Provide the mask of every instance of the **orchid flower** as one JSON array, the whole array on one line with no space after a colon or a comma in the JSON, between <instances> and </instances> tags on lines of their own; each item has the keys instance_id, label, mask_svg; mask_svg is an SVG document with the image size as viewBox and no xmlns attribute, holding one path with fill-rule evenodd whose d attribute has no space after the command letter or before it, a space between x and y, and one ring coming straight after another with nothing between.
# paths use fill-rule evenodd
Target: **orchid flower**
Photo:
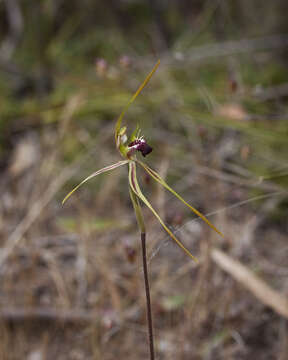
<instances>
[{"instance_id":1,"label":"orchid flower","mask_svg":"<svg viewBox=\"0 0 288 360\"><path fill-rule=\"evenodd\" d=\"M223 237L222 233L202 214L196 209L185 201L177 192L172 189L156 171L152 169L145 163L137 158L137 152L141 152L142 156L145 157L153 150L148 144L143 136L140 136L140 129L137 127L130 137L127 136L127 127L122 125L123 117L130 106L139 94L147 84L161 62L159 60L132 97L122 111L116 123L115 130L115 139L116 147L124 159L114 164L105 167L93 173L86 178L71 191L67 194L62 203L63 203L81 186L89 180L101 174L112 170L124 165L128 165L129 170L129 174L128 178L129 182L129 190L139 227L141 233L145 233L145 226L141 209L140 200L148 207L169 235L177 244L183 250L194 260L197 260L175 235L171 231L165 224L157 212L144 195L138 183L136 172L137 166L141 167L146 171L149 176L164 187L174 195L195 213L199 217L204 221L215 231Z\"/></svg>"}]
</instances>

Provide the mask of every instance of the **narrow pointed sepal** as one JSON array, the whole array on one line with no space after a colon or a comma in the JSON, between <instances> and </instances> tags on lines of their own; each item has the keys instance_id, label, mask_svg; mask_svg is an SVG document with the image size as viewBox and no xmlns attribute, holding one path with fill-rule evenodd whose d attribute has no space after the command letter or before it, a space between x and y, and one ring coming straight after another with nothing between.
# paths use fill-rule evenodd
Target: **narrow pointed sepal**
<instances>
[{"instance_id":1,"label":"narrow pointed sepal","mask_svg":"<svg viewBox=\"0 0 288 360\"><path fill-rule=\"evenodd\" d=\"M189 204L175 191L165 182L157 172L153 170L147 165L141 161L137 160L137 161L152 178L159 183L174 195L182 202L188 207L199 217L208 224L210 228L211 228L221 236L224 237L224 236L207 218L195 208Z\"/></svg>"},{"instance_id":2,"label":"narrow pointed sepal","mask_svg":"<svg viewBox=\"0 0 288 360\"><path fill-rule=\"evenodd\" d=\"M73 190L66 195L62 202L62 205L66 202L69 197L81 186L89 180L101 174L112 170L128 163L128 160L124 160L116 163L103 168L93 173L86 178L80 183L75 187L74 186Z\"/></svg>"},{"instance_id":3,"label":"narrow pointed sepal","mask_svg":"<svg viewBox=\"0 0 288 360\"><path fill-rule=\"evenodd\" d=\"M131 189L135 194L151 211L171 238L175 241L180 248L185 251L187 255L193 259L194 261L198 262L197 258L193 256L189 250L180 242L166 225L158 214L154 209L150 203L143 194L138 183L137 177L136 174L136 164L134 161L130 161L129 164L129 184Z\"/></svg>"},{"instance_id":4,"label":"narrow pointed sepal","mask_svg":"<svg viewBox=\"0 0 288 360\"><path fill-rule=\"evenodd\" d=\"M157 69L160 63L160 60L157 61L157 62L150 73L147 76L143 82L139 87L122 111L120 115L117 120L115 127L115 139L116 147L119 148L120 144L120 140L119 135L122 123L123 118L128 109L133 102L147 84L154 73Z\"/></svg>"}]
</instances>

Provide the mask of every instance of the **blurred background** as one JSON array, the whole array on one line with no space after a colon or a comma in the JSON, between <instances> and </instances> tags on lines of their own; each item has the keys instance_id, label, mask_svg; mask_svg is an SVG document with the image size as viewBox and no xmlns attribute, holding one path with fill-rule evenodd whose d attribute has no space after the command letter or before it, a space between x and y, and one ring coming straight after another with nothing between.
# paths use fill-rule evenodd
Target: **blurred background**
<instances>
[{"instance_id":1,"label":"blurred background","mask_svg":"<svg viewBox=\"0 0 288 360\"><path fill-rule=\"evenodd\" d=\"M288 42L287 1L239 0L100 0L1 0L0 5L0 264L0 358L37 360L62 359L148 359L144 289L142 278L139 235L128 192L127 169L120 168L96 178L81 189L62 207L61 200L76 184L92 172L121 159L114 146L113 131L116 117L159 58L162 63L148 85L126 114L125 121L131 132L138 123L153 151L147 158L147 163L190 203L206 215L226 235L222 239L177 200L139 170L139 178L144 192L169 226L199 260L198 264L193 263L167 236L148 209L144 209L148 233L148 248L157 359L260 359L288 359L287 261L288 87Z\"/></svg>"}]
</instances>

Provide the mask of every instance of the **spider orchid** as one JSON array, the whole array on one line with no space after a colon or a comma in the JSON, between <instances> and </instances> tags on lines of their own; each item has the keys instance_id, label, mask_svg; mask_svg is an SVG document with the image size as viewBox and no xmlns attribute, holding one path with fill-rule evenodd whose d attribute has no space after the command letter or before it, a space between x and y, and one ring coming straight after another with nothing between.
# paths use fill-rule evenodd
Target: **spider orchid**
<instances>
[{"instance_id":1,"label":"spider orchid","mask_svg":"<svg viewBox=\"0 0 288 360\"><path fill-rule=\"evenodd\" d=\"M190 205L176 192L167 184L155 170L151 169L148 165L137 158L137 152L141 152L142 156L144 157L151 153L152 149L147 143L143 136L140 136L140 130L137 126L137 128L128 139L126 126L122 126L123 117L130 106L139 94L147 84L161 62L158 59L158 61L152 70L129 101L122 111L116 123L115 130L115 139L116 147L124 159L116 163L103 168L93 173L86 178L79 184L64 198L63 203L81 186L89 180L102 173L107 172L127 164L129 169L129 173L128 177L129 181L129 190L141 234L146 232L139 199L148 207L169 235L177 244L183 250L194 260L197 260L190 252L170 230L165 224L157 212L143 194L138 182L136 174L136 169L137 165L142 167L147 173L153 179L164 187L174 195L195 213L199 217L204 221L215 231L223 237L222 233L202 214L196 209Z\"/></svg>"}]
</instances>

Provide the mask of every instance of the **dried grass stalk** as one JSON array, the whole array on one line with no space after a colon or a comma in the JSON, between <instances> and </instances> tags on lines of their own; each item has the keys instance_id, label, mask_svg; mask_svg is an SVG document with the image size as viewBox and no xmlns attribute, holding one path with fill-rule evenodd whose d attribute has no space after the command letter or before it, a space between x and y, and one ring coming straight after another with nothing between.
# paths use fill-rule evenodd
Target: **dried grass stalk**
<instances>
[{"instance_id":1,"label":"dried grass stalk","mask_svg":"<svg viewBox=\"0 0 288 360\"><path fill-rule=\"evenodd\" d=\"M270 307L279 314L288 319L288 302L286 298L280 293L273 289L262 280L258 277L250 270L245 266L238 261L233 259L222 251L218 249L212 249L211 256L214 261L220 268L228 273L245 287L252 292L254 296L264 304Z\"/></svg>"}]
</instances>

